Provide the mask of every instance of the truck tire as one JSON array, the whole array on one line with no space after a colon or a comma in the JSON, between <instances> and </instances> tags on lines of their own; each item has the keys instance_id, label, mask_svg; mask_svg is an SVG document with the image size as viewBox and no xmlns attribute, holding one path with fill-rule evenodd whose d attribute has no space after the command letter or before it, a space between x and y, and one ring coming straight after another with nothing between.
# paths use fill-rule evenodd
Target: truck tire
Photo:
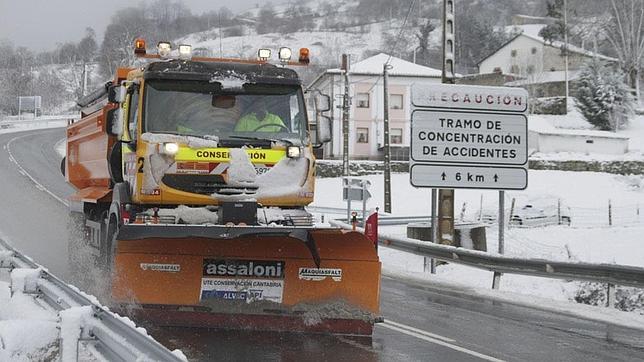
<instances>
[{"instance_id":1,"label":"truck tire","mask_svg":"<svg viewBox=\"0 0 644 362\"><path fill-rule=\"evenodd\" d=\"M104 241L101 245L101 254L100 263L99 267L104 271L106 275L111 275L113 268L114 253L116 244L116 237L118 230L118 224L116 216L112 214L109 219L108 225Z\"/></svg>"},{"instance_id":2,"label":"truck tire","mask_svg":"<svg viewBox=\"0 0 644 362\"><path fill-rule=\"evenodd\" d=\"M61 172L64 177L66 176L66 157L63 157L62 161L61 162L60 168Z\"/></svg>"}]
</instances>

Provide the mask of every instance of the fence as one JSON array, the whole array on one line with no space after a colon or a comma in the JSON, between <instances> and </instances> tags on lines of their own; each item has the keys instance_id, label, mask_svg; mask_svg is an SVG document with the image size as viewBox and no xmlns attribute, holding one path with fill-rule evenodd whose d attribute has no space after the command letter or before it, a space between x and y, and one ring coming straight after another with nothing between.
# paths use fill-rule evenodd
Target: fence
<instances>
[{"instance_id":1,"label":"fence","mask_svg":"<svg viewBox=\"0 0 644 362\"><path fill-rule=\"evenodd\" d=\"M505 207L506 223L509 227L538 227L556 225L565 225L577 228L595 228L619 226L617 227L644 225L644 217L639 203L617 204L609 199L604 200L604 206L591 207L568 205L561 199L541 200L536 204L524 203L520 205L512 199L511 203ZM495 223L497 218L498 210L479 208L474 215L468 214L465 203L459 215L462 220L469 218L483 223Z\"/></svg>"}]
</instances>

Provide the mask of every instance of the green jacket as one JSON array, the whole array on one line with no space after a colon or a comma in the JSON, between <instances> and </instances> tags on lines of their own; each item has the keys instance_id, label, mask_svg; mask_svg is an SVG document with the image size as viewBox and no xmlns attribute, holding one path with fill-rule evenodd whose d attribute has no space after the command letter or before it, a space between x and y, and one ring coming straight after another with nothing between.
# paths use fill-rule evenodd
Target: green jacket
<instances>
[{"instance_id":1,"label":"green jacket","mask_svg":"<svg viewBox=\"0 0 644 362\"><path fill-rule=\"evenodd\" d=\"M279 132L285 130L285 125L279 116L267 112L263 120L260 121L257 117L256 113L252 112L245 115L239 119L233 131L244 132L252 132L257 130L257 132Z\"/></svg>"}]
</instances>

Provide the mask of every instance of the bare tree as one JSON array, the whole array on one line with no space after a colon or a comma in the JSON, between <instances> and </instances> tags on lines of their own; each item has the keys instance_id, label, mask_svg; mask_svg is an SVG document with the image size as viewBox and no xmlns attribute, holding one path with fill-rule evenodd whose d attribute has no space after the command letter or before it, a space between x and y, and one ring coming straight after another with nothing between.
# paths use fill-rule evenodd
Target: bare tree
<instances>
[{"instance_id":1,"label":"bare tree","mask_svg":"<svg viewBox=\"0 0 644 362\"><path fill-rule=\"evenodd\" d=\"M612 14L612 19L606 25L606 33L608 40L614 49L620 61L622 68L629 78L629 87L636 89L636 96L639 101L640 94L639 79L642 58L644 53L644 0L611 0L610 7Z\"/></svg>"}]
</instances>

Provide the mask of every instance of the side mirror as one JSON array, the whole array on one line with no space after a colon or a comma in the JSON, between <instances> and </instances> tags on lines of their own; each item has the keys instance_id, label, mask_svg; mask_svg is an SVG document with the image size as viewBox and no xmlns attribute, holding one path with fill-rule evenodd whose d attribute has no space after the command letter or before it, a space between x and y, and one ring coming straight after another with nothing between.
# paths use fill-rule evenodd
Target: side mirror
<instances>
[{"instance_id":1,"label":"side mirror","mask_svg":"<svg viewBox=\"0 0 644 362\"><path fill-rule=\"evenodd\" d=\"M119 104L125 101L126 96L127 92L127 88L125 86L117 85L113 85L109 87L108 92L108 101L112 103L119 103Z\"/></svg>"},{"instance_id":2,"label":"side mirror","mask_svg":"<svg viewBox=\"0 0 644 362\"><path fill-rule=\"evenodd\" d=\"M331 108L331 101L330 96L323 94L318 92L315 96L315 100L317 107L317 111L322 112L326 112L330 110Z\"/></svg>"},{"instance_id":3,"label":"side mirror","mask_svg":"<svg viewBox=\"0 0 644 362\"><path fill-rule=\"evenodd\" d=\"M329 142L332 138L331 129L331 119L327 116L322 115L317 112L316 143L321 144Z\"/></svg>"},{"instance_id":4,"label":"side mirror","mask_svg":"<svg viewBox=\"0 0 644 362\"><path fill-rule=\"evenodd\" d=\"M108 133L119 138L123 135L123 111L121 107L113 109L108 111L106 116L107 118L107 125L106 123Z\"/></svg>"}]
</instances>

